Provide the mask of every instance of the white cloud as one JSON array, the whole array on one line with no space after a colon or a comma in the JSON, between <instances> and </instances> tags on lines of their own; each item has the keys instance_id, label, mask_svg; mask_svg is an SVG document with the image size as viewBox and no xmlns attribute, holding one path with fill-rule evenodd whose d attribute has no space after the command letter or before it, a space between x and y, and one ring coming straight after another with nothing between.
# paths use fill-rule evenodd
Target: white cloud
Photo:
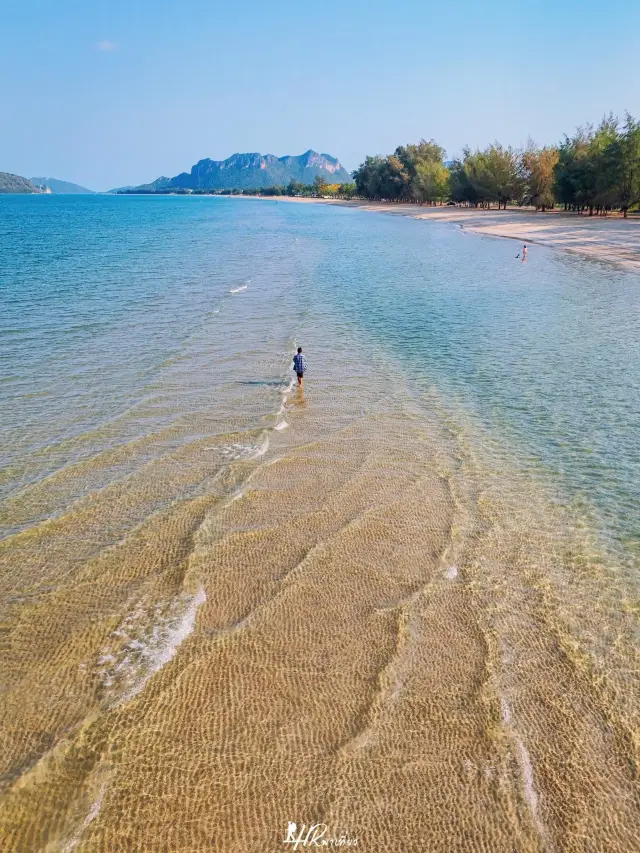
<instances>
[{"instance_id":1,"label":"white cloud","mask_svg":"<svg viewBox=\"0 0 640 853\"><path fill-rule=\"evenodd\" d=\"M108 52L112 51L117 50L118 46L116 43L106 39L101 41L97 45L97 49L104 52Z\"/></svg>"}]
</instances>

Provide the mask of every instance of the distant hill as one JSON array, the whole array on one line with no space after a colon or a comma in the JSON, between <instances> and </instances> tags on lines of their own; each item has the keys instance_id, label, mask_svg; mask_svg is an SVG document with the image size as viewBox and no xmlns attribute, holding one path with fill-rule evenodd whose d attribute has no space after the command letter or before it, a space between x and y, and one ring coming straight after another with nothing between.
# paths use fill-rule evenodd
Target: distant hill
<instances>
[{"instance_id":1,"label":"distant hill","mask_svg":"<svg viewBox=\"0 0 640 853\"><path fill-rule=\"evenodd\" d=\"M39 193L42 192L27 179L23 177L9 173L0 172L0 193Z\"/></svg>"},{"instance_id":2,"label":"distant hill","mask_svg":"<svg viewBox=\"0 0 640 853\"><path fill-rule=\"evenodd\" d=\"M352 180L350 175L334 157L309 150L302 155L277 157L273 155L254 153L235 154L223 161L204 159L193 166L190 172L184 172L172 178L160 177L150 184L142 185L134 189L142 191L157 191L193 189L218 190L261 188L276 185L287 185L291 180L310 185L316 176L321 176L329 183L346 183Z\"/></svg>"},{"instance_id":3,"label":"distant hill","mask_svg":"<svg viewBox=\"0 0 640 853\"><path fill-rule=\"evenodd\" d=\"M53 178L37 177L32 177L30 180L33 185L40 187L45 186L50 188L52 194L93 194L94 191L73 183Z\"/></svg>"}]
</instances>

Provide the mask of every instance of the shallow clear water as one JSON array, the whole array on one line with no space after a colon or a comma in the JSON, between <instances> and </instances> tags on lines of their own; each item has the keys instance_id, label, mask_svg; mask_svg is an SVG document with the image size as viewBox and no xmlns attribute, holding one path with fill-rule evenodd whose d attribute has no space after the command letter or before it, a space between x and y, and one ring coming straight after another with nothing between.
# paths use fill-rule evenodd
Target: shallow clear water
<instances>
[{"instance_id":1,"label":"shallow clear water","mask_svg":"<svg viewBox=\"0 0 640 853\"><path fill-rule=\"evenodd\" d=\"M48 462L42 450L123 418L111 435L145 433L216 393L215 363L204 374L194 369L189 359L204 356L214 338L217 357L235 358L237 380L275 382L286 376L288 351L297 332L319 336L328 314L347 345L350 333L385 351L418 389L435 384L446 401L478 418L496 440L510 444L526 466L553 480L569 499L581 503L613 547L636 548L640 530L640 455L636 446L640 419L640 285L637 275L536 247L526 265L516 261L513 242L470 236L450 227L320 206L212 199L84 197L80 199L9 197L0 200L0 252L2 371L0 430L9 467L1 487L10 492L41 475ZM150 419L147 407L170 399L170 410ZM334 364L335 373L351 373L353 364ZM333 342L325 341L323 359L330 361Z\"/></svg>"},{"instance_id":2,"label":"shallow clear water","mask_svg":"<svg viewBox=\"0 0 640 853\"><path fill-rule=\"evenodd\" d=\"M96 756L115 731L137 754L156 740L134 741L139 722L166 709L161 688L172 665L214 670L207 638L246 637L257 614L270 612L269 584L306 596L302 569L323 560L316 585L334 571L333 608L358 599L347 568L372 574L360 616L350 610L354 658L374 674L354 683L356 693L382 682L366 713L347 705L344 714L369 724L336 738L350 757L380 731L414 732L415 716L384 722L403 690L415 703L440 675L425 668L442 613L451 613L449 647L484 660L492 699L477 717L489 731L500 719L513 753L503 769L529 813L520 849L574 849L559 800L572 796L591 815L591 788L621 797L623 770L591 779L587 766L599 767L600 722L585 722L596 706L628 732L638 718L634 684L625 692L640 560L640 277L533 245L523 265L512 241L476 237L453 227L331 206L222 198L0 196L0 378L2 627L8 639L1 670L8 686L6 759L0 778L9 786L50 754L72 731L97 715ZM8 819L18 849L29 849L33 823L44 842L108 850L107 836L87 831L87 814L138 814L141 803L121 805L134 771L97 758L66 770L64 786L51 770L51 789L73 816L62 828L38 817L46 803L9 800ZM374 665L381 634L368 634L370 612L396 613L407 630L395 644L406 657ZM269 621L271 652L254 638L249 652L237 651L238 671L264 649L266 667L294 655L305 639L284 636L281 657L274 650L288 610ZM577 783L553 763L568 732L584 722L575 754L588 742L593 751L575 759ZM291 392L290 354L301 343L310 362L304 397ZM467 806L476 815L519 813L520 805L499 805L485 792ZM555 674L561 695L544 700L528 691L546 675ZM466 594L483 613L484 645L475 643ZM346 759L355 791L375 782ZM470 683L466 709L474 708L475 678L450 664L462 683ZM501 819L496 816L486 850L501 850ZM195 734L185 718L181 754L188 755ZM212 726L229 711L208 696ZM481 775L489 787L500 761L488 758ZM576 673L587 673L600 692L596 703ZM291 542L290 524L297 511L307 519ZM379 849L389 849L388 823L378 827ZM132 834L148 845L149 816ZM552 721L565 695L573 698L562 720ZM437 607L433 577L448 584ZM282 720L272 735L288 743ZM188 716L201 674L182 712ZM230 849L235 826L218 849ZM340 540L338 559L326 543ZM335 665L346 680L350 662Z\"/></svg>"},{"instance_id":3,"label":"shallow clear water","mask_svg":"<svg viewBox=\"0 0 640 853\"><path fill-rule=\"evenodd\" d=\"M417 389L434 383L454 410L466 410L489 430L494 441L510 445L521 465L553 481L568 499L577 501L593 514L606 537L631 548L640 536L640 456L637 443L640 416L640 281L639 276L537 247L525 265L515 259L517 245L510 241L466 235L447 226L350 213L347 226L333 210L318 217L323 239L335 241L334 226L345 230L334 251L321 267L322 300L328 292L350 323L392 354Z\"/></svg>"}]
</instances>

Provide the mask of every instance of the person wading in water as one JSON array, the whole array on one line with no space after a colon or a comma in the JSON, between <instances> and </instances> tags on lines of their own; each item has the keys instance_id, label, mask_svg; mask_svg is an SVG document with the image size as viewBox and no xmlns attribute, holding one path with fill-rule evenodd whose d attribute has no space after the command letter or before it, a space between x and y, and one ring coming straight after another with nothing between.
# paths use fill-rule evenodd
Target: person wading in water
<instances>
[{"instance_id":1,"label":"person wading in water","mask_svg":"<svg viewBox=\"0 0 640 853\"><path fill-rule=\"evenodd\" d=\"M306 370L306 359L302 352L302 348L298 346L297 352L293 358L293 368L296 372L297 376L298 386L302 387L304 373Z\"/></svg>"}]
</instances>

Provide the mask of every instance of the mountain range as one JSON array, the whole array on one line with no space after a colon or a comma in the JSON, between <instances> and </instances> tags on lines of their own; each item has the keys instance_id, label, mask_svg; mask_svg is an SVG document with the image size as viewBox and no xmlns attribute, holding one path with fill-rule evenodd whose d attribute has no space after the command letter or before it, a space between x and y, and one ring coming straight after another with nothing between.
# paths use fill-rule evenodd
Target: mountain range
<instances>
[{"instance_id":1,"label":"mountain range","mask_svg":"<svg viewBox=\"0 0 640 853\"><path fill-rule=\"evenodd\" d=\"M94 191L73 183L53 178L37 177L33 177L29 180L37 187L49 187L52 194L93 194Z\"/></svg>"},{"instance_id":2,"label":"mountain range","mask_svg":"<svg viewBox=\"0 0 640 853\"><path fill-rule=\"evenodd\" d=\"M151 183L132 188L124 187L111 191L116 192L138 191L145 192L180 190L223 190L261 188L277 185L287 185L291 180L310 185L317 175L323 177L327 183L346 183L351 181L351 176L334 157L309 150L300 155L277 157L271 154L247 153L237 153L222 161L204 159L195 164L189 172L184 172L172 178L162 176Z\"/></svg>"},{"instance_id":3,"label":"mountain range","mask_svg":"<svg viewBox=\"0 0 640 853\"><path fill-rule=\"evenodd\" d=\"M30 179L10 173L0 172L0 193L73 194L89 194L93 191L75 184L53 178L35 177Z\"/></svg>"}]
</instances>

